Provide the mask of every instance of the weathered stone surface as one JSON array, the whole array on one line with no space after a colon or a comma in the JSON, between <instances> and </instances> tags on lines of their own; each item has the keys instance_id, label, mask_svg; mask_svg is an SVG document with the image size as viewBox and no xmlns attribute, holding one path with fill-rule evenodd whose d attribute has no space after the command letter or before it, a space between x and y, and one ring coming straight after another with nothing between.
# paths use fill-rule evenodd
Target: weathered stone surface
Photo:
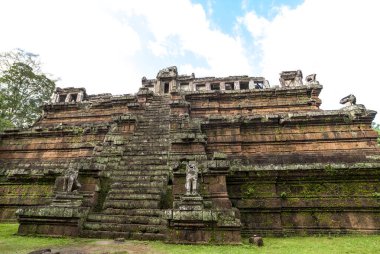
<instances>
[{"instance_id":1,"label":"weathered stone surface","mask_svg":"<svg viewBox=\"0 0 380 254\"><path fill-rule=\"evenodd\" d=\"M47 254L51 253L51 249L47 249L49 248L45 249L42 249L30 252L27 254Z\"/></svg>"},{"instance_id":2,"label":"weathered stone surface","mask_svg":"<svg viewBox=\"0 0 380 254\"><path fill-rule=\"evenodd\" d=\"M259 236L253 236L249 238L249 243L256 245L256 246L260 247L264 246L263 238Z\"/></svg>"},{"instance_id":3,"label":"weathered stone surface","mask_svg":"<svg viewBox=\"0 0 380 254\"><path fill-rule=\"evenodd\" d=\"M44 115L30 129L9 129L0 135L0 221L15 220L15 211L21 207L26 215L19 229L22 234L46 233L50 231L63 235L80 234L91 237L150 239L164 239L168 236L178 243L184 239L189 242L222 240L229 224L235 229L228 232L228 242L232 243L240 240L240 230L236 222L241 221L241 234L248 236L254 234L297 234L366 232L364 233L380 233L379 215L380 155L376 133L370 127L376 113L360 104L351 105L338 110L321 110L319 97L322 87L313 75L307 77L304 86L297 71L283 73L285 85L281 87L269 87L264 78L243 76L195 78L195 75L179 75L173 68L163 72L155 79L142 79L143 86L136 95L113 96L109 94L87 95L82 88L58 89L54 100L44 106ZM186 191L185 164L189 161L196 161L199 169L198 179L201 202L193 200L199 209L189 216L186 209L180 210L181 197ZM77 170L81 185L76 196L61 195L55 185L56 180L71 169ZM184 217L198 219L200 231L171 226L163 215L167 209L174 209L171 219ZM217 223L214 232L207 231L208 222ZM38 216L47 216L44 223L36 224ZM81 214L81 209L91 212ZM214 210L224 210L221 215ZM222 223L213 217L217 215Z\"/></svg>"}]
</instances>

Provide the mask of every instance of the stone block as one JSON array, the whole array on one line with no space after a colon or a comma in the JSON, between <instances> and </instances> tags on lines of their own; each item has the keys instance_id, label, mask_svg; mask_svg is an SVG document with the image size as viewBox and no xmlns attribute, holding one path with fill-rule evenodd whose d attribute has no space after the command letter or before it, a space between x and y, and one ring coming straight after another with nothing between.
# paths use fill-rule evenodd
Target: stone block
<instances>
[{"instance_id":1,"label":"stone block","mask_svg":"<svg viewBox=\"0 0 380 254\"><path fill-rule=\"evenodd\" d=\"M264 246L263 238L259 236L253 236L249 238L249 243L256 245L256 246L260 247Z\"/></svg>"}]
</instances>

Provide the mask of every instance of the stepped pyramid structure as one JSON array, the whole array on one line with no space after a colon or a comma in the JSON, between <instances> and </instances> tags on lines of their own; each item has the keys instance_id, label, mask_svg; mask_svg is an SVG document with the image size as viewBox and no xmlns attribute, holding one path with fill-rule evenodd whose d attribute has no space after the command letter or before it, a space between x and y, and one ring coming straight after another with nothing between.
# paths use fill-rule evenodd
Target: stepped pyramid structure
<instances>
[{"instance_id":1,"label":"stepped pyramid structure","mask_svg":"<svg viewBox=\"0 0 380 254\"><path fill-rule=\"evenodd\" d=\"M142 77L142 88L134 95L111 96L111 94L87 95L84 88L58 88L38 121L29 129L9 129L0 134L0 221L20 221L19 234L69 235L91 237L165 240L177 243L239 243L241 235L246 236L253 234L275 235L364 232L362 233L380 233L380 150L376 142L377 133L370 128L376 113L357 103L353 95L341 101L348 104L337 110L321 110L319 95L322 89L314 74L303 79L301 71L288 71L280 73L280 86L271 87L263 77L236 76L196 78L194 74L179 75L175 66L160 70L155 80ZM197 182L189 184L189 165L196 169Z\"/></svg>"}]
</instances>

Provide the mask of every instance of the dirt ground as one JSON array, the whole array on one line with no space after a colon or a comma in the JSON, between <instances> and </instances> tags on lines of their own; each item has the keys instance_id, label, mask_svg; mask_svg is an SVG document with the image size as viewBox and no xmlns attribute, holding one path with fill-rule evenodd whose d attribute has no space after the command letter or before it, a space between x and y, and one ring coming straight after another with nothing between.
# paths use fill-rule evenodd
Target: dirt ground
<instances>
[{"instance_id":1,"label":"dirt ground","mask_svg":"<svg viewBox=\"0 0 380 254\"><path fill-rule=\"evenodd\" d=\"M79 246L73 246L58 248L51 249L52 253L58 252L61 254L127 254L125 253L132 254L165 254L163 253L152 249L147 243L141 242L128 241L122 242L116 242L113 240L100 240L95 242L87 244L82 244Z\"/></svg>"}]
</instances>

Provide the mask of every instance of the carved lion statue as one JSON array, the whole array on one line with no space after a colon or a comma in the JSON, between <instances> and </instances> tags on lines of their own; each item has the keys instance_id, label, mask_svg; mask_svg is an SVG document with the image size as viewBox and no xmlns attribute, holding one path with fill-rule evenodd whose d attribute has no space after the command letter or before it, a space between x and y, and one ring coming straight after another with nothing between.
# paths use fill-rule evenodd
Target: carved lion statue
<instances>
[{"instance_id":1,"label":"carved lion statue","mask_svg":"<svg viewBox=\"0 0 380 254\"><path fill-rule=\"evenodd\" d=\"M175 66L170 66L172 67L168 67L163 69L159 71L157 75L157 79L161 78L165 78L176 77L178 74L177 67Z\"/></svg>"},{"instance_id":2,"label":"carved lion statue","mask_svg":"<svg viewBox=\"0 0 380 254\"><path fill-rule=\"evenodd\" d=\"M352 94L349 95L345 97L340 100L340 104L346 104L349 105L347 106L356 105L356 97Z\"/></svg>"},{"instance_id":3,"label":"carved lion statue","mask_svg":"<svg viewBox=\"0 0 380 254\"><path fill-rule=\"evenodd\" d=\"M65 176L63 178L63 191L66 192L72 192L76 191L81 188L81 185L78 180L78 172L73 170L69 170Z\"/></svg>"}]
</instances>

